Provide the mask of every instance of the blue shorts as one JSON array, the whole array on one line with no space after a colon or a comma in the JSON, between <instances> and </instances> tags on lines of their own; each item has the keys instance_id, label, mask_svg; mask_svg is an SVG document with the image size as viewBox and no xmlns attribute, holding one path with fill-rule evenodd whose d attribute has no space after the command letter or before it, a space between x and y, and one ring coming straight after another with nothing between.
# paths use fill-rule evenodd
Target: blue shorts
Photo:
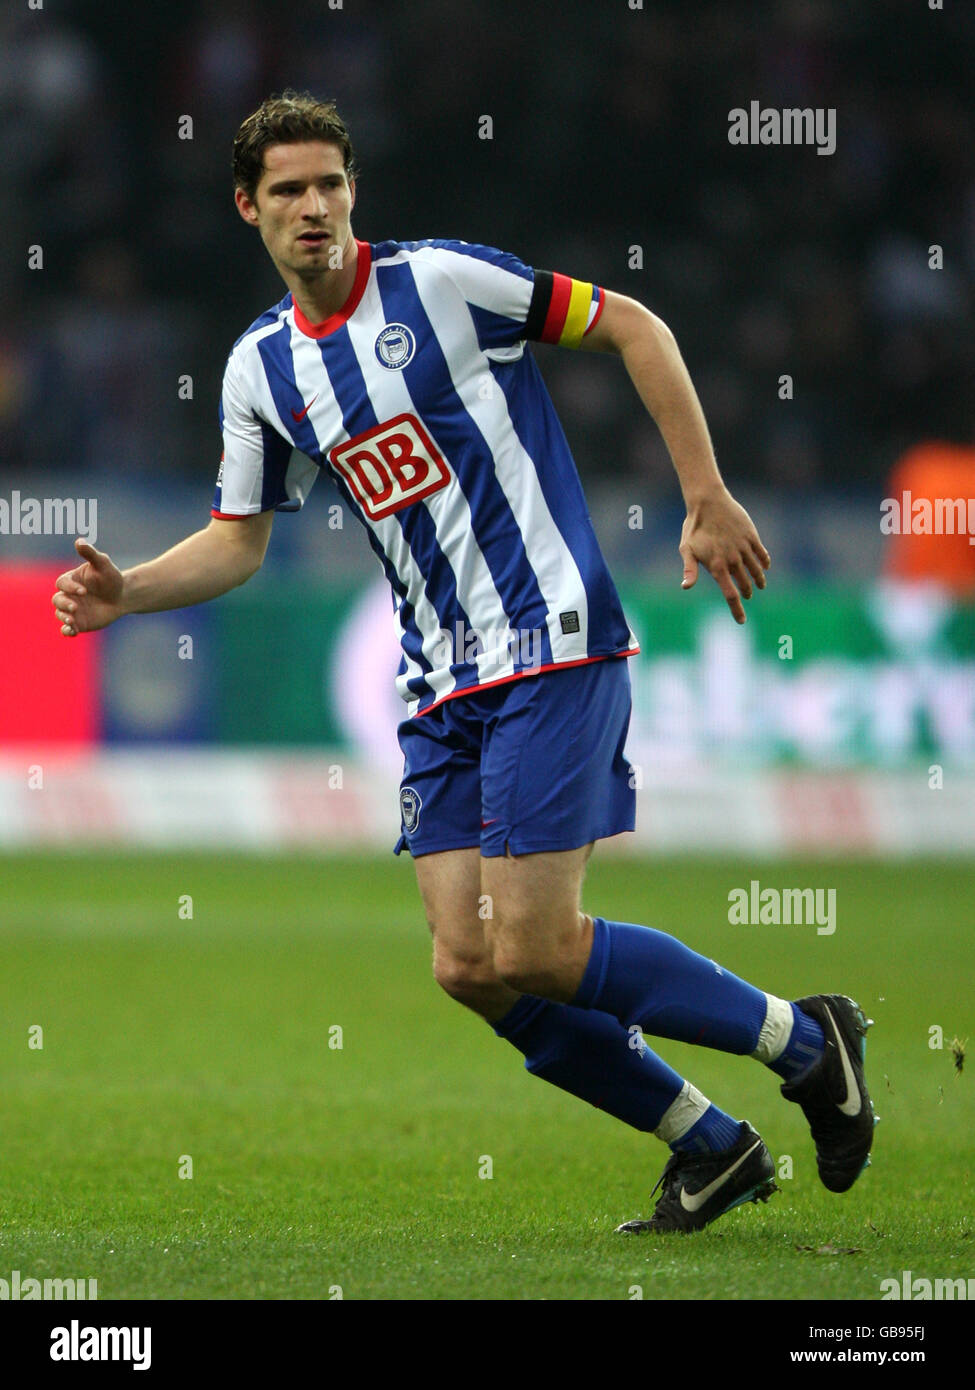
<instances>
[{"instance_id":1,"label":"blue shorts","mask_svg":"<svg viewBox=\"0 0 975 1390\"><path fill-rule=\"evenodd\" d=\"M478 846L486 857L570 850L635 827L635 799L632 770L623 753L632 705L627 659L613 658L522 678L451 699L399 725L398 735L405 762L400 794L402 833L393 852L408 848L414 857L441 851Z\"/></svg>"}]
</instances>

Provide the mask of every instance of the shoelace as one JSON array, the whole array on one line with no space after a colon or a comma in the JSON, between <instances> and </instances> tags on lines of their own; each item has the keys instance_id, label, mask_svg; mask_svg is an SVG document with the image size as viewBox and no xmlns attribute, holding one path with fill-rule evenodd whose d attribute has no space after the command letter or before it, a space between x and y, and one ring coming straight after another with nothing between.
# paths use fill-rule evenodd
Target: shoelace
<instances>
[{"instance_id":1,"label":"shoelace","mask_svg":"<svg viewBox=\"0 0 975 1390\"><path fill-rule=\"evenodd\" d=\"M673 1153L667 1163L660 1177L651 1192L650 1197L653 1198L657 1192L673 1174L681 1158L687 1156Z\"/></svg>"}]
</instances>

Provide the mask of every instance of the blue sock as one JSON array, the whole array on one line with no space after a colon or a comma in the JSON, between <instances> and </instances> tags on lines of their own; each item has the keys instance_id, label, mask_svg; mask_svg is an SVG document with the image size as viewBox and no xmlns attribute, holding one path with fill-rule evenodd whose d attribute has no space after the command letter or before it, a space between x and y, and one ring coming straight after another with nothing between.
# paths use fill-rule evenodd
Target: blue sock
<instances>
[{"instance_id":1,"label":"blue sock","mask_svg":"<svg viewBox=\"0 0 975 1390\"><path fill-rule=\"evenodd\" d=\"M711 1103L705 1113L693 1126L677 1139L671 1141L670 1147L675 1151L688 1152L719 1152L730 1147L739 1139L740 1123Z\"/></svg>"},{"instance_id":2,"label":"blue sock","mask_svg":"<svg viewBox=\"0 0 975 1390\"><path fill-rule=\"evenodd\" d=\"M493 1025L495 1033L526 1054L525 1069L644 1132L653 1132L684 1086L683 1079L646 1046L639 1033L630 1033L615 1019L602 1012L583 1010L524 994L503 1018Z\"/></svg>"},{"instance_id":3,"label":"blue sock","mask_svg":"<svg viewBox=\"0 0 975 1390\"><path fill-rule=\"evenodd\" d=\"M753 1053L766 1015L767 995L669 935L650 928L595 918L591 956L572 1004L611 1014L627 1027L634 1023L647 1033L738 1054Z\"/></svg>"},{"instance_id":4,"label":"blue sock","mask_svg":"<svg viewBox=\"0 0 975 1390\"><path fill-rule=\"evenodd\" d=\"M793 1028L785 1048L776 1060L768 1064L770 1069L787 1081L792 1081L822 1057L826 1045L821 1025L804 1012L793 1002L791 1006L793 1017Z\"/></svg>"},{"instance_id":5,"label":"blue sock","mask_svg":"<svg viewBox=\"0 0 975 1390\"><path fill-rule=\"evenodd\" d=\"M639 1032L630 1032L609 1015L525 995L493 1026L496 1034L512 1043L526 1057L525 1069L641 1131L655 1133L672 1147L696 1151L719 1150L730 1146L738 1137L739 1124L710 1103L647 1047Z\"/></svg>"}]
</instances>

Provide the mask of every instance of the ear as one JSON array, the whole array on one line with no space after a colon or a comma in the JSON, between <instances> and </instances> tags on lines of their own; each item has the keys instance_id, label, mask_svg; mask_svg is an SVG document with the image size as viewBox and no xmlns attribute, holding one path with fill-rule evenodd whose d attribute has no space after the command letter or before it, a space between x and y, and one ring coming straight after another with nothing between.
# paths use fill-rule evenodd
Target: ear
<instances>
[{"instance_id":1,"label":"ear","mask_svg":"<svg viewBox=\"0 0 975 1390\"><path fill-rule=\"evenodd\" d=\"M256 204L242 188L238 187L235 191L235 204L243 220L252 226L257 226L259 222L259 214Z\"/></svg>"},{"instance_id":2,"label":"ear","mask_svg":"<svg viewBox=\"0 0 975 1390\"><path fill-rule=\"evenodd\" d=\"M348 180L351 195L350 210L355 207L356 195L356 182L354 178Z\"/></svg>"}]
</instances>

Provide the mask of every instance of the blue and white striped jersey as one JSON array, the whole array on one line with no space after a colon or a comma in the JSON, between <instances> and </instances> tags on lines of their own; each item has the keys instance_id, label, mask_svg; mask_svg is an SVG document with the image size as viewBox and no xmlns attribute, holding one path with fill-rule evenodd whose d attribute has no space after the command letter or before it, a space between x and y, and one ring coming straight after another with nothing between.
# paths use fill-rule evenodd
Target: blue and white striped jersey
<instances>
[{"instance_id":1,"label":"blue and white striped jersey","mask_svg":"<svg viewBox=\"0 0 975 1390\"><path fill-rule=\"evenodd\" d=\"M589 284L527 266L508 253L458 241L357 243L357 275L347 304L322 324L310 324L290 294L254 322L233 347L225 372L220 415L225 444L212 515L227 518L302 507L320 467L329 469L349 509L362 523L390 584L403 658L396 684L412 715L471 689L570 664L632 654L638 650L596 539L578 475L552 403L525 343L528 338L576 346L602 312L603 291Z\"/></svg>"}]
</instances>

